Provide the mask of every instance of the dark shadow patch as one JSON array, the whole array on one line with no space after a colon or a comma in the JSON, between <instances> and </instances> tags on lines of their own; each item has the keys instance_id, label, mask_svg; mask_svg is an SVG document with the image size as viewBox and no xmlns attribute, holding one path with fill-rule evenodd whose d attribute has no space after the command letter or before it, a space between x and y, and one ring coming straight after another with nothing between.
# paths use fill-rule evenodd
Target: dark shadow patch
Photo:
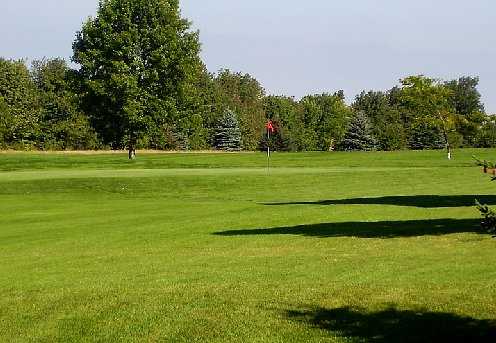
<instances>
[{"instance_id":1,"label":"dark shadow patch","mask_svg":"<svg viewBox=\"0 0 496 343\"><path fill-rule=\"evenodd\" d=\"M496 205L496 196L492 195L451 195L447 196L437 195L416 195L414 196L388 196L372 198L357 198L330 200L324 200L312 202L294 202L272 203L266 203L263 205L272 206L299 205L316 205L320 206L333 205L388 205L412 207L431 208L469 207L475 206L475 200L478 199L481 203L489 205Z\"/></svg>"},{"instance_id":2,"label":"dark shadow patch","mask_svg":"<svg viewBox=\"0 0 496 343\"><path fill-rule=\"evenodd\" d=\"M355 342L365 342L384 343L388 342L419 343L437 342L464 343L492 343L496 342L496 320L481 320L449 313L405 310L399 310L393 307L377 312L367 312L362 309L343 308L331 309L320 308L305 310L286 311L286 317L312 327L328 331L339 336L350 338Z\"/></svg>"},{"instance_id":3,"label":"dark shadow patch","mask_svg":"<svg viewBox=\"0 0 496 343\"><path fill-rule=\"evenodd\" d=\"M487 234L480 228L480 220L476 219L436 219L432 220L391 221L369 222L358 222L326 223L303 225L297 226L260 229L230 230L213 233L216 235L225 236L275 235L297 235L322 238L335 237L383 238L409 237L434 235L442 235L458 233L474 233Z\"/></svg>"}]
</instances>

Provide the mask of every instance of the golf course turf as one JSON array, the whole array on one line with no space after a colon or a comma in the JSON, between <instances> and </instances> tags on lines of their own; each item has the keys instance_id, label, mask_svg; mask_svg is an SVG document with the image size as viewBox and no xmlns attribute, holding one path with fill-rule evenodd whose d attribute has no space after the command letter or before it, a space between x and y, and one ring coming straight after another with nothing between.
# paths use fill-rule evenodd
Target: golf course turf
<instances>
[{"instance_id":1,"label":"golf course turf","mask_svg":"<svg viewBox=\"0 0 496 343\"><path fill-rule=\"evenodd\" d=\"M266 157L261 153L219 154L139 154L135 161L128 161L125 154L76 154L0 153L0 341L5 342L453 342L496 342L496 239L481 231L474 199L496 207L496 184L475 165L471 155L496 160L496 150L459 150L450 162L443 151L346 153L276 153L272 157L270 172L266 168Z\"/></svg>"}]
</instances>

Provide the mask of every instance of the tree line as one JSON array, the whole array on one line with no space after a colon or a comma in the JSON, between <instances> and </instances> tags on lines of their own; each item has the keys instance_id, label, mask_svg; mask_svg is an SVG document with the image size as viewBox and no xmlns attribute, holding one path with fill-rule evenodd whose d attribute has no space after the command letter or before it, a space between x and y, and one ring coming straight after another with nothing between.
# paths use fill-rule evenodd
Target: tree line
<instances>
[{"instance_id":1,"label":"tree line","mask_svg":"<svg viewBox=\"0 0 496 343\"><path fill-rule=\"evenodd\" d=\"M74 40L72 64L60 58L36 60L28 67L24 61L0 58L0 148L54 150L79 149L128 149L132 159L136 148L168 150L203 150L207 149L256 151L270 145L274 150L288 151L369 150L430 149L465 147L496 147L496 122L493 116L486 114L478 88L479 78L463 77L456 80L442 81L423 76L408 76L387 91L362 91L349 106L342 91L306 96L298 100L292 97L267 95L261 84L252 76L224 69L212 75L200 59L199 33L191 30L191 22L181 17L178 0L101 0L96 17L87 20ZM265 122L273 121L276 131L268 140L265 134Z\"/></svg>"}]
</instances>

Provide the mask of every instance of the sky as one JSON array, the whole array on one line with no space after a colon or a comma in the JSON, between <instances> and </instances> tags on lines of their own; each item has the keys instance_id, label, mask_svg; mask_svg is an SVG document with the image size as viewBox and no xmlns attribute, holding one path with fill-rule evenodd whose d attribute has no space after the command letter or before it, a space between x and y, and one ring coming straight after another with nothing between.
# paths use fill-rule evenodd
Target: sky
<instances>
[{"instance_id":1,"label":"sky","mask_svg":"<svg viewBox=\"0 0 496 343\"><path fill-rule=\"evenodd\" d=\"M420 74L441 79L453 79L464 75L480 77L480 90L488 112L496 114L496 0L305 0L181 0L182 14L193 22L193 28L200 30L203 58L209 70L213 72L223 68L250 74L259 80L269 94L294 96L298 98L308 94L331 92L343 89L349 102L362 90L386 90L397 84L404 76ZM10 58L70 57L75 33L87 17L95 15L98 0L0 0L0 56Z\"/></svg>"}]
</instances>

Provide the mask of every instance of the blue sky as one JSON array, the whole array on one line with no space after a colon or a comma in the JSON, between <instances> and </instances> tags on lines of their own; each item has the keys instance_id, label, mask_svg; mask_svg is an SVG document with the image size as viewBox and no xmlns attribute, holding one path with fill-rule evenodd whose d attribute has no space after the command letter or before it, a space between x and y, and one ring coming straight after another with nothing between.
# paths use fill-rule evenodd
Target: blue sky
<instances>
[{"instance_id":1,"label":"blue sky","mask_svg":"<svg viewBox=\"0 0 496 343\"><path fill-rule=\"evenodd\" d=\"M270 94L282 94L300 97L306 94L328 92L343 89L350 100L363 89L387 89L396 84L400 78L413 74L423 74L437 78L450 79L465 75L481 76L480 89L489 112L496 113L496 0L418 0L414 1L394 0L298 0L182 0L183 15L192 20L195 28L200 30L203 49L202 55L209 69L213 71L223 68L250 73L259 80ZM2 0L0 15L0 56L13 58L70 57L74 35L85 18L95 14L97 0Z\"/></svg>"}]
</instances>

